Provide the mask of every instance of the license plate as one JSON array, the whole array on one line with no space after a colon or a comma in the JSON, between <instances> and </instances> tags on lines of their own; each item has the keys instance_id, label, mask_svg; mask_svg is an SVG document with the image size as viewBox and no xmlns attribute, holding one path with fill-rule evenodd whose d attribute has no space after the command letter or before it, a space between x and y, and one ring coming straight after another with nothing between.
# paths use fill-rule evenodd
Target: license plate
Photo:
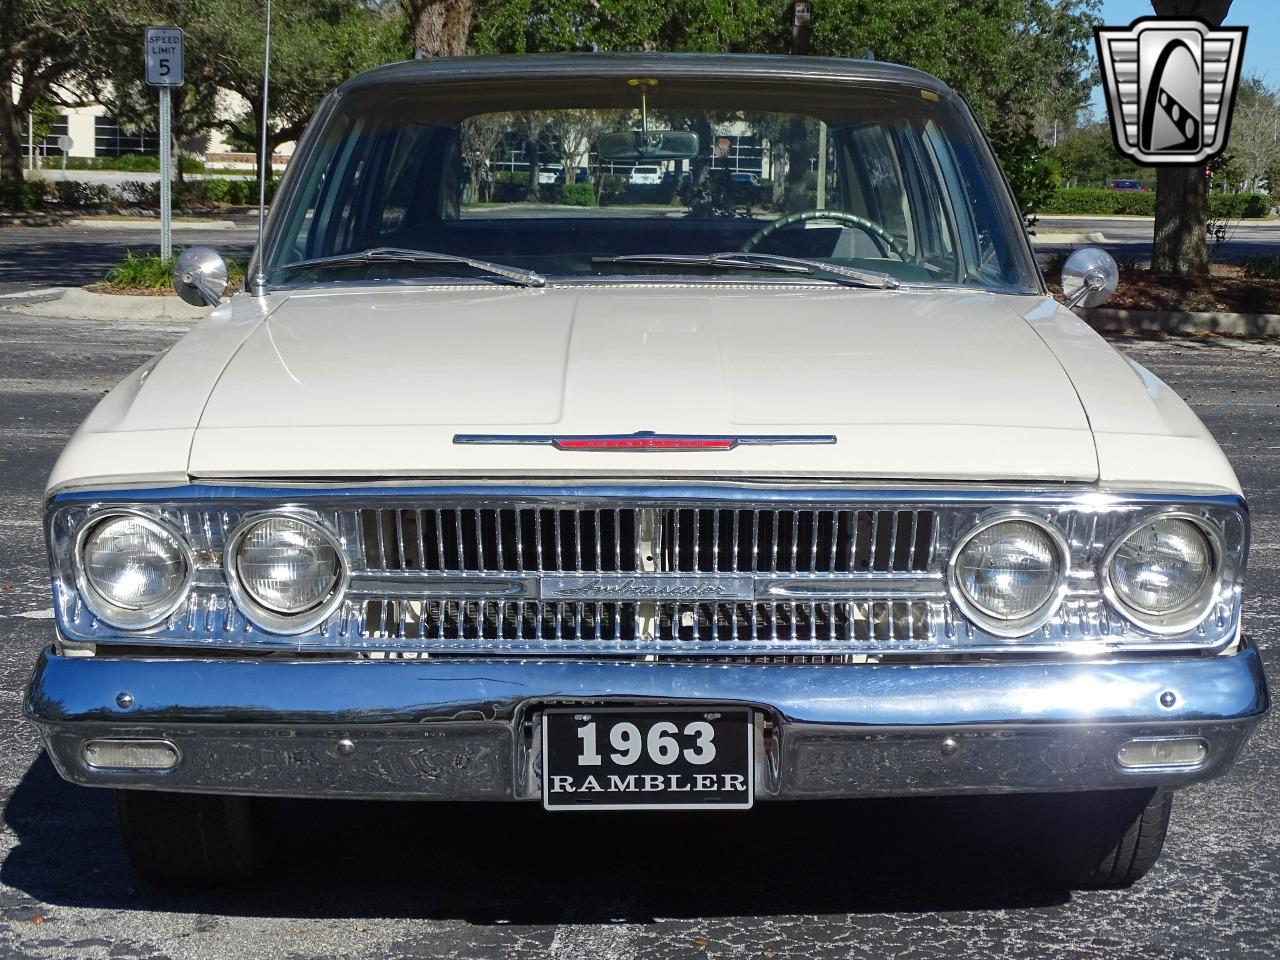
<instances>
[{"instance_id":1,"label":"license plate","mask_svg":"<svg viewBox=\"0 0 1280 960\"><path fill-rule=\"evenodd\" d=\"M619 810L632 809L749 809L753 802L753 726L749 709L568 709L549 709L542 714L543 806L550 810L575 809Z\"/></svg>"}]
</instances>

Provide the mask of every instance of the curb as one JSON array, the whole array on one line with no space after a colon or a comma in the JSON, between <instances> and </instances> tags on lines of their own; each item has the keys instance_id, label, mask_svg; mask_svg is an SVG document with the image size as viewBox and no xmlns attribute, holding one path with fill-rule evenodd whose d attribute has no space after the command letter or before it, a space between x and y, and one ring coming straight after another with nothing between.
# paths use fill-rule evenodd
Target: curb
<instances>
[{"instance_id":1,"label":"curb","mask_svg":"<svg viewBox=\"0 0 1280 960\"><path fill-rule=\"evenodd\" d=\"M1095 231L1079 233L1068 233L1062 232L1039 231L1031 237L1033 244L1090 244L1105 243L1109 241L1102 232Z\"/></svg>"},{"instance_id":2,"label":"curb","mask_svg":"<svg viewBox=\"0 0 1280 960\"><path fill-rule=\"evenodd\" d=\"M148 217L129 217L117 219L73 219L65 221L65 225L93 229L143 229L154 231L159 229L159 219ZM187 228L210 229L242 229L231 220L219 219L179 219L172 222L172 229L177 230Z\"/></svg>"},{"instance_id":3,"label":"curb","mask_svg":"<svg viewBox=\"0 0 1280 960\"><path fill-rule=\"evenodd\" d=\"M1076 221L1083 220L1105 222L1139 222L1154 223L1154 215L1104 215L1080 213L1078 214L1032 214L1040 222L1069 221ZM1280 218L1274 217L1261 217L1257 218L1244 218L1239 221L1242 226L1265 226L1280 227Z\"/></svg>"},{"instance_id":4,"label":"curb","mask_svg":"<svg viewBox=\"0 0 1280 960\"><path fill-rule=\"evenodd\" d=\"M79 288L69 288L59 297L13 307L25 314L40 316L52 316L76 319L121 320L199 320L206 316L213 308L191 306L176 296L136 296L95 293Z\"/></svg>"},{"instance_id":5,"label":"curb","mask_svg":"<svg viewBox=\"0 0 1280 960\"><path fill-rule=\"evenodd\" d=\"M58 226L65 222L61 215L44 213L6 213L0 213L0 227L9 226L44 227Z\"/></svg>"},{"instance_id":6,"label":"curb","mask_svg":"<svg viewBox=\"0 0 1280 960\"><path fill-rule=\"evenodd\" d=\"M1104 332L1118 333L1131 331L1182 333L1210 333L1261 336L1280 336L1280 314L1250 314L1203 312L1136 310L1108 308L1091 308L1077 311L1077 315L1095 329Z\"/></svg>"}]
</instances>

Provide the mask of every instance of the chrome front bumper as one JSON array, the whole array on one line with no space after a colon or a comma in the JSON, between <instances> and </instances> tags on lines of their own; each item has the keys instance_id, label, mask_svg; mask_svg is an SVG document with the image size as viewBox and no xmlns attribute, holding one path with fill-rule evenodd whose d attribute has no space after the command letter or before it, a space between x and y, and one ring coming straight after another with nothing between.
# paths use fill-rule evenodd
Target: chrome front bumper
<instances>
[{"instance_id":1,"label":"chrome front bumper","mask_svg":"<svg viewBox=\"0 0 1280 960\"><path fill-rule=\"evenodd\" d=\"M1269 703L1259 652L1246 641L1235 655L1195 658L1112 659L1107 661L822 666L542 660L243 661L239 660L68 658L45 652L31 680L24 713L39 727L54 763L65 778L82 785L279 796L507 800L539 797L541 711L549 705L749 705L756 716L756 795L758 799L1075 790L1185 784L1225 773ZM166 740L177 748L178 763L164 772L96 768L85 761L84 746L89 740ZM1116 757L1122 743L1144 737L1200 737L1208 745L1202 761L1193 767L1126 769Z\"/></svg>"}]
</instances>

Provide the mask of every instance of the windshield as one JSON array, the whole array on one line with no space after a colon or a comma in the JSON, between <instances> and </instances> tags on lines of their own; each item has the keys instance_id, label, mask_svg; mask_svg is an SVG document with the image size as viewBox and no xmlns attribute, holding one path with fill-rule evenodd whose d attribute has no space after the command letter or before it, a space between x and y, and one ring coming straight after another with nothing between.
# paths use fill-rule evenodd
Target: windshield
<instances>
[{"instance_id":1,"label":"windshield","mask_svg":"<svg viewBox=\"0 0 1280 960\"><path fill-rule=\"evenodd\" d=\"M415 87L342 97L306 150L289 190L282 225L273 227L267 271L272 285L365 281L502 282L501 276L470 262L530 272L549 282L640 281L676 276L723 282L759 282L763 259L750 266L732 252L802 258L815 267L800 276L769 276L770 282L830 282L836 275L818 265L884 274L900 285L939 285L1025 291L1037 288L1036 275L1011 209L996 193L1005 189L984 144L975 141L952 107L919 90L823 88L821 95L745 85L732 89L641 79L613 90L554 91L544 107L531 102L527 84L508 98L494 88L472 102ZM430 256L359 256L387 247ZM805 113L779 107L804 104Z\"/></svg>"}]
</instances>

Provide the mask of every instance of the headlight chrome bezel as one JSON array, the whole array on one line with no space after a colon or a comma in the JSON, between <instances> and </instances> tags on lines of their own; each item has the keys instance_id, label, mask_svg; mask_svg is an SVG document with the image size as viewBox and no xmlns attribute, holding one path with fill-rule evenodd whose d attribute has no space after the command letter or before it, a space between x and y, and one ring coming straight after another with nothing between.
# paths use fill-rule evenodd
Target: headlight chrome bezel
<instances>
[{"instance_id":1,"label":"headlight chrome bezel","mask_svg":"<svg viewBox=\"0 0 1280 960\"><path fill-rule=\"evenodd\" d=\"M224 575L230 592L240 611L257 627L271 633L288 636L302 634L322 624L343 602L351 580L350 563L341 539L322 519L318 513L299 507L284 507L245 514L227 538L222 558ZM239 576L238 553L240 545L249 531L264 521L282 518L303 524L318 532L333 549L338 561L338 574L327 598L319 605L296 614L285 614L262 605L246 587Z\"/></svg>"},{"instance_id":2,"label":"headlight chrome bezel","mask_svg":"<svg viewBox=\"0 0 1280 960\"><path fill-rule=\"evenodd\" d=\"M1099 564L1097 576L1102 593L1112 608L1127 620L1142 630L1158 636L1172 636L1182 634L1194 628L1208 616L1219 599L1225 566L1226 549L1221 534L1214 524L1195 514L1175 508L1142 515L1139 519L1124 529L1110 545ZM1112 563L1119 550L1128 539L1140 530L1153 523L1170 519L1182 520L1191 524L1206 538L1211 555L1212 566L1210 575L1194 602L1163 615L1154 615L1136 608L1125 600L1112 582Z\"/></svg>"},{"instance_id":3,"label":"headlight chrome bezel","mask_svg":"<svg viewBox=\"0 0 1280 960\"><path fill-rule=\"evenodd\" d=\"M1024 638L1042 627L1056 615L1066 596L1071 557L1069 544L1057 527L1040 516L1024 511L1004 511L986 517L959 536L947 563L946 574L948 589L952 600L965 616L986 633L998 638L1013 640ZM1046 601L1030 613L1014 620L1000 618L987 611L970 598L961 583L957 568L960 558L975 537L994 527L1007 522L1021 522L1030 524L1046 535L1054 551L1057 565L1055 582Z\"/></svg>"},{"instance_id":4,"label":"headlight chrome bezel","mask_svg":"<svg viewBox=\"0 0 1280 960\"><path fill-rule=\"evenodd\" d=\"M160 625L180 608L186 600L194 582L196 563L188 540L161 518L142 510L126 507L113 507L94 514L84 522L76 533L74 544L74 578L77 589L85 604L96 617L111 626L121 630L142 631ZM183 581L179 589L165 602L135 609L118 604L103 595L92 583L88 574L84 551L91 536L106 523L119 518L130 518L152 527L173 543L182 560L185 570Z\"/></svg>"}]
</instances>

